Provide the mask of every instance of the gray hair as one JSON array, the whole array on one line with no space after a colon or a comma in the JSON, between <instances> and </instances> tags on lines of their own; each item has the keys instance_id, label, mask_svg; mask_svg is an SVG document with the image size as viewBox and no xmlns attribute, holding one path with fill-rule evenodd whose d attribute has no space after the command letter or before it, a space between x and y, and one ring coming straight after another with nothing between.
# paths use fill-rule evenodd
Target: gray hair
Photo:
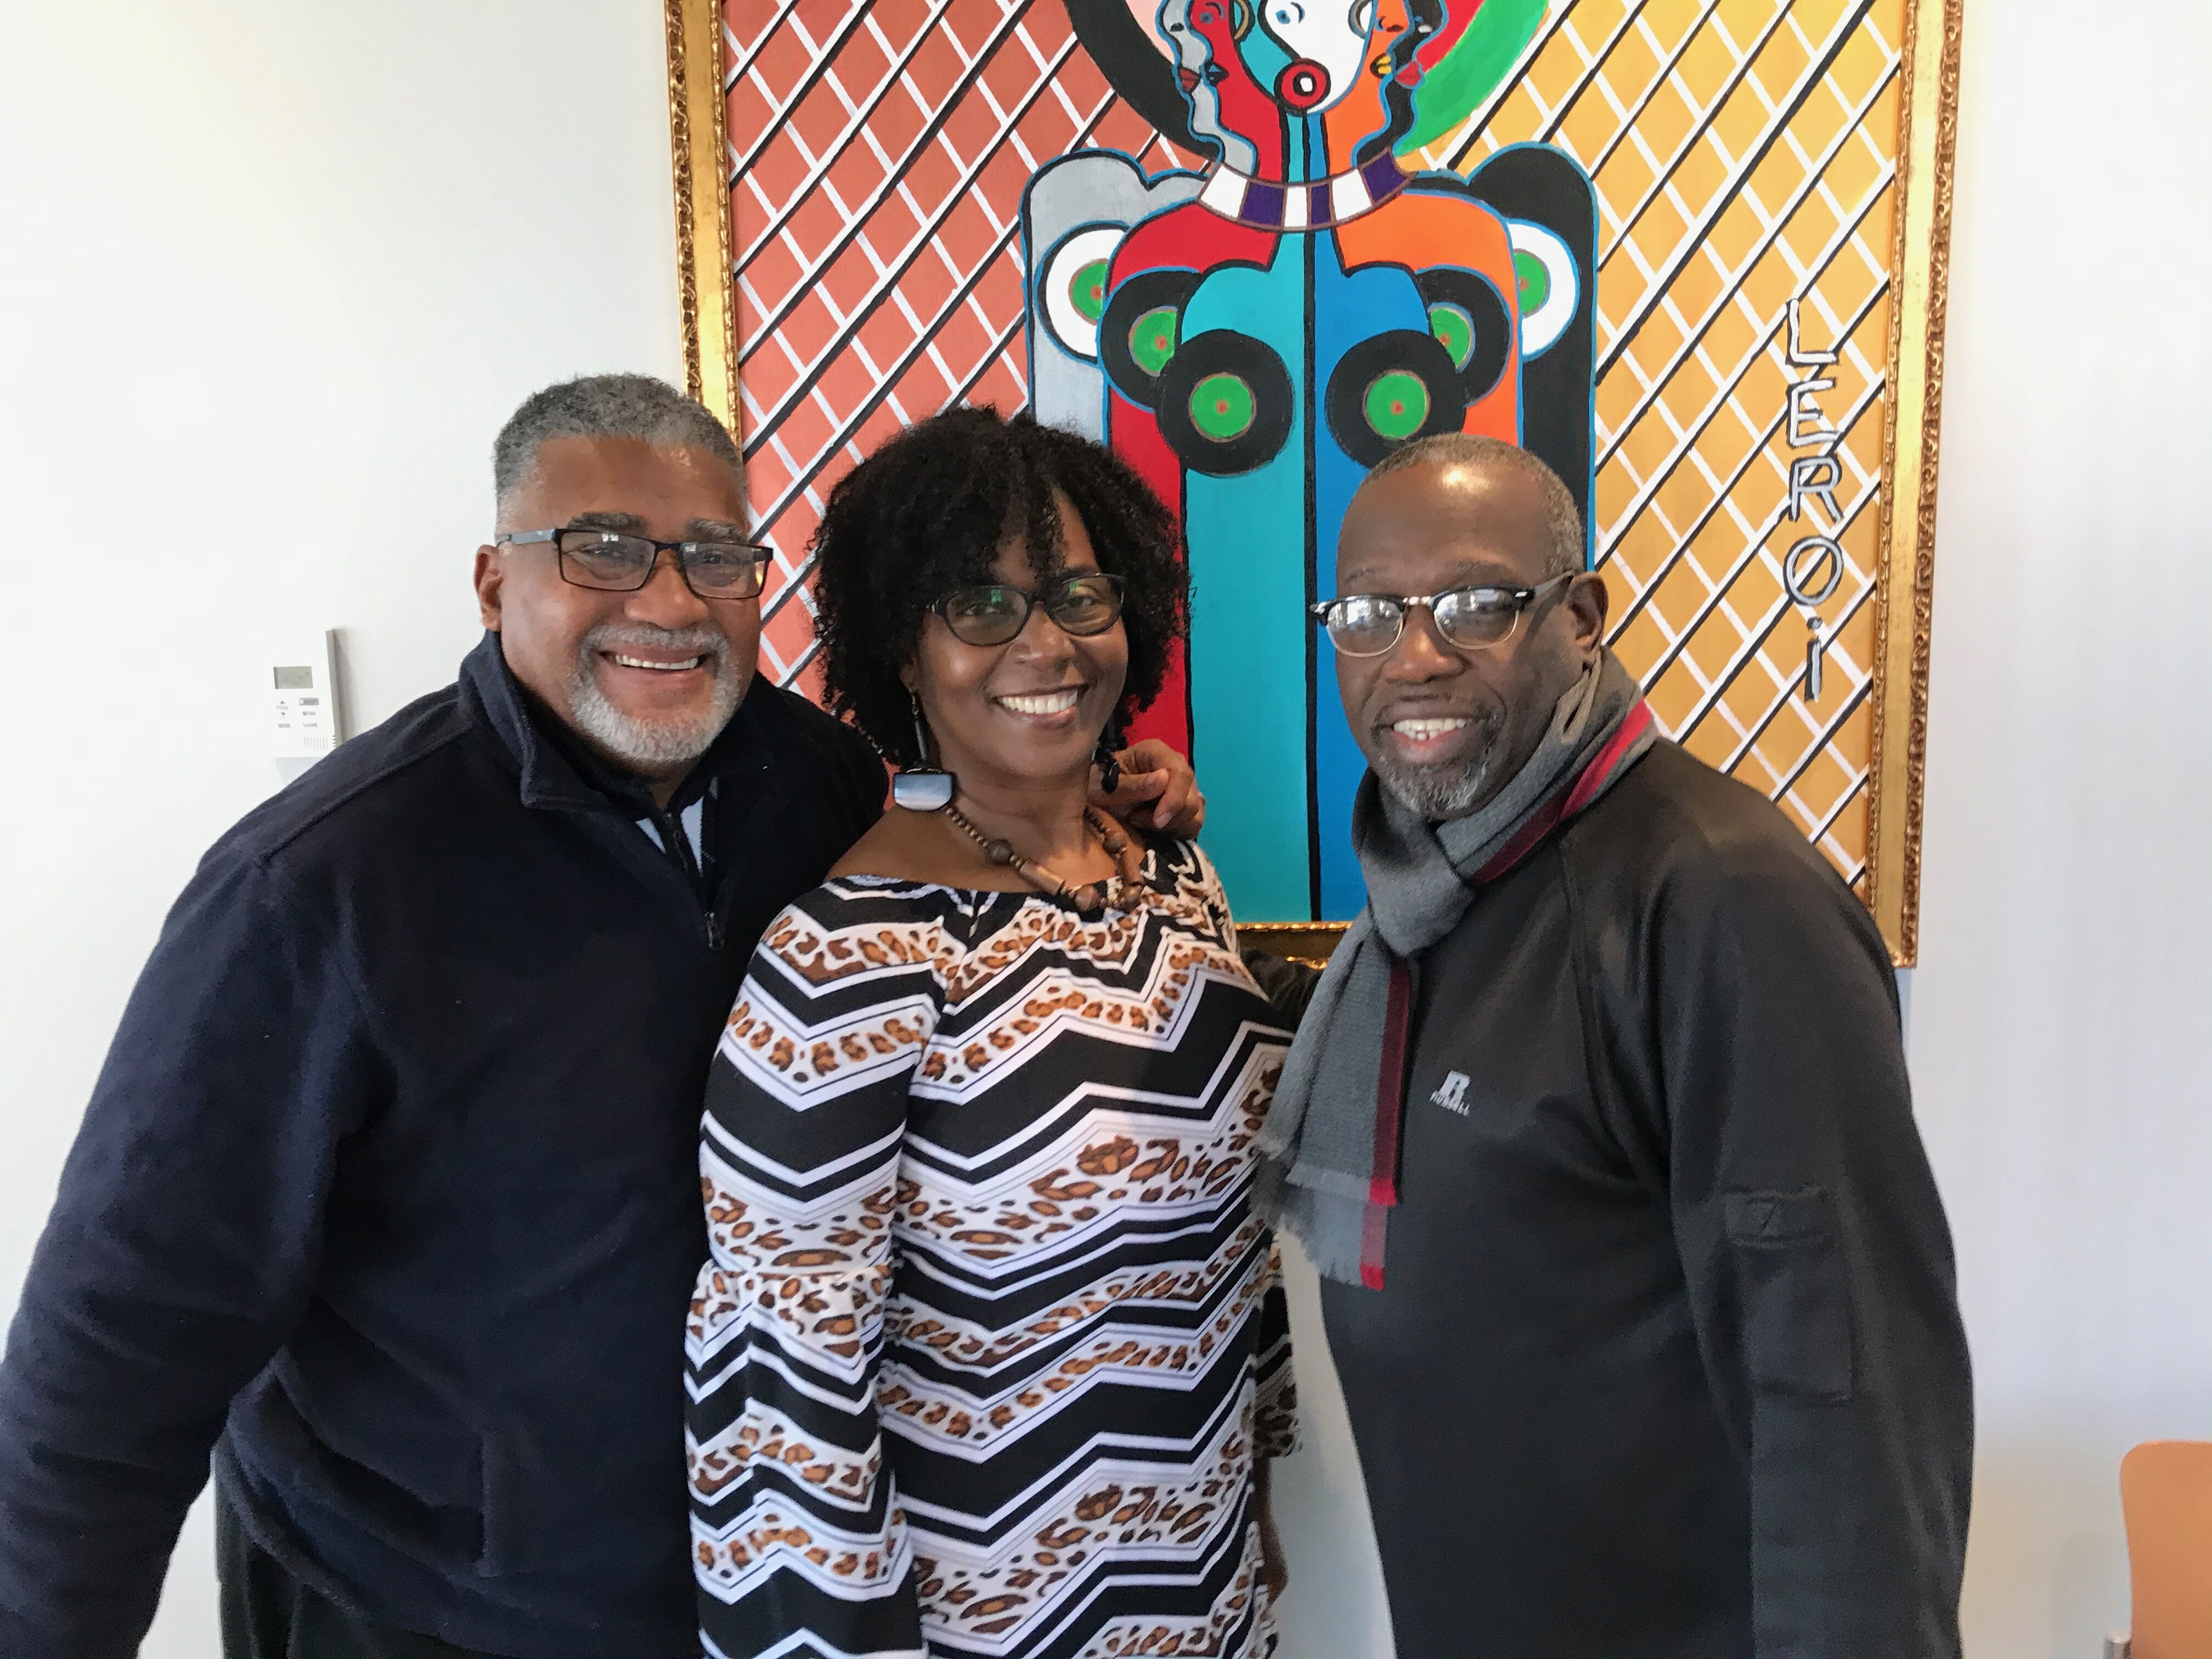
<instances>
[{"instance_id":1,"label":"gray hair","mask_svg":"<svg viewBox=\"0 0 2212 1659\"><path fill-rule=\"evenodd\" d=\"M526 398L502 428L494 445L493 465L496 509L503 517L513 495L532 474L540 447L548 440L568 437L630 439L656 447L702 450L726 465L743 491L743 462L728 429L702 404L655 377L619 374L580 377L544 388Z\"/></svg>"},{"instance_id":2,"label":"gray hair","mask_svg":"<svg viewBox=\"0 0 2212 1659\"><path fill-rule=\"evenodd\" d=\"M1366 475L1369 481L1421 465L1497 468L1517 473L1540 490L1546 509L1547 548L1543 571L1547 579L1585 569L1587 547L1583 523L1567 486L1544 460L1526 449L1492 437L1454 432L1419 438L1390 453Z\"/></svg>"}]
</instances>

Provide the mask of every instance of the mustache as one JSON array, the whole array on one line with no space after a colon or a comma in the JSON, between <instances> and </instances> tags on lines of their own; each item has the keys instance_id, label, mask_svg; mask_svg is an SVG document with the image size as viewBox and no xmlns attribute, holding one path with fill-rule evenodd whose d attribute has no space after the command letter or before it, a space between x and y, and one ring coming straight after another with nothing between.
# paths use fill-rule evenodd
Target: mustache
<instances>
[{"instance_id":1,"label":"mustache","mask_svg":"<svg viewBox=\"0 0 2212 1659\"><path fill-rule=\"evenodd\" d=\"M588 629L580 642L580 656L586 660L596 653L639 647L702 656L710 660L718 671L727 663L732 647L726 635L702 623L682 629L667 629L649 624L631 623L602 623Z\"/></svg>"}]
</instances>

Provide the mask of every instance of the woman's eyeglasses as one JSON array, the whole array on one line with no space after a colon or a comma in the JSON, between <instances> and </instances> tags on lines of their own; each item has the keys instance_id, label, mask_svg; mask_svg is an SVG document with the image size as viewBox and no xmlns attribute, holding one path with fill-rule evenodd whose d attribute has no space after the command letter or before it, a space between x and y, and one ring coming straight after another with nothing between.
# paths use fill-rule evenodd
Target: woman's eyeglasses
<instances>
[{"instance_id":1,"label":"woman's eyeglasses","mask_svg":"<svg viewBox=\"0 0 2212 1659\"><path fill-rule=\"evenodd\" d=\"M1056 626L1070 636L1096 636L1111 628L1122 613L1122 584L1118 577L1100 573L1073 576L1040 592L998 584L956 589L929 607L961 642L981 647L1001 646L1013 641L1025 628L1032 608L1041 606Z\"/></svg>"},{"instance_id":2,"label":"woman's eyeglasses","mask_svg":"<svg viewBox=\"0 0 2212 1659\"><path fill-rule=\"evenodd\" d=\"M1546 592L1574 580L1568 573L1533 586L1467 586L1428 595L1358 594L1322 602L1310 607L1311 614L1326 627L1331 643L1339 653L1352 657L1376 657L1390 652L1401 638L1408 610L1426 607L1442 638L1459 650L1489 650L1504 644L1514 635L1522 614Z\"/></svg>"}]
</instances>

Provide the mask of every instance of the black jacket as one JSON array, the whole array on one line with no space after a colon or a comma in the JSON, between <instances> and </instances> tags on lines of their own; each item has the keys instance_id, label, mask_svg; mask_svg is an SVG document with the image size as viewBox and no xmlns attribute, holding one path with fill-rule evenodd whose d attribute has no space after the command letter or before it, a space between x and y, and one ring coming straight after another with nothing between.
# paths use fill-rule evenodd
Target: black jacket
<instances>
[{"instance_id":1,"label":"black jacket","mask_svg":"<svg viewBox=\"0 0 2212 1659\"><path fill-rule=\"evenodd\" d=\"M814 885L880 810L883 769L854 732L794 696L757 684L675 804L705 796L708 886L639 830L642 799L619 799L539 727L489 635L448 687L347 744L240 823L211 850L169 918L127 1009L65 1171L0 1364L0 1656L14 1659L125 1659L144 1633L181 1518L216 1457L218 1479L253 1537L310 1585L380 1622L527 1659L664 1659L696 1650L684 1476L682 1325L705 1243L697 1195L696 1129L711 1048L761 930L781 905Z\"/></svg>"},{"instance_id":2,"label":"black jacket","mask_svg":"<svg viewBox=\"0 0 2212 1659\"><path fill-rule=\"evenodd\" d=\"M1972 1456L1971 1389L1946 1221L1912 1117L1892 970L1877 928L1832 869L1765 799L1662 742L1589 810L1479 894L1461 927L1421 957L1405 1097L1401 1204L1389 1219L1384 1289L1325 1285L1324 1310L1366 1475L1401 1655L1510 1659L1942 1659L1954 1655Z\"/></svg>"}]
</instances>

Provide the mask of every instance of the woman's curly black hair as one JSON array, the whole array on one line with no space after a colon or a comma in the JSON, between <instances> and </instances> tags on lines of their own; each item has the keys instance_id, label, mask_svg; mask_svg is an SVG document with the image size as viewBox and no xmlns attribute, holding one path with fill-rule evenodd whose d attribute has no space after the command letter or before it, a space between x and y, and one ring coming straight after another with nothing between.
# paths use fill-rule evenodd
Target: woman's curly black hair
<instances>
[{"instance_id":1,"label":"woman's curly black hair","mask_svg":"<svg viewBox=\"0 0 2212 1659\"><path fill-rule=\"evenodd\" d=\"M1129 665L1111 734L1157 696L1186 616L1187 577L1176 520L1139 476L1100 445L1021 415L1006 421L993 408L959 407L921 421L884 444L833 489L813 543L818 632L830 708L851 719L887 758L901 767L917 764L911 703L899 672L913 658L929 607L952 589L995 581L991 568L1004 544L1018 538L1041 580L1049 580L1065 563L1056 498L1065 496L1085 526L1101 569L1121 579Z\"/></svg>"}]
</instances>

